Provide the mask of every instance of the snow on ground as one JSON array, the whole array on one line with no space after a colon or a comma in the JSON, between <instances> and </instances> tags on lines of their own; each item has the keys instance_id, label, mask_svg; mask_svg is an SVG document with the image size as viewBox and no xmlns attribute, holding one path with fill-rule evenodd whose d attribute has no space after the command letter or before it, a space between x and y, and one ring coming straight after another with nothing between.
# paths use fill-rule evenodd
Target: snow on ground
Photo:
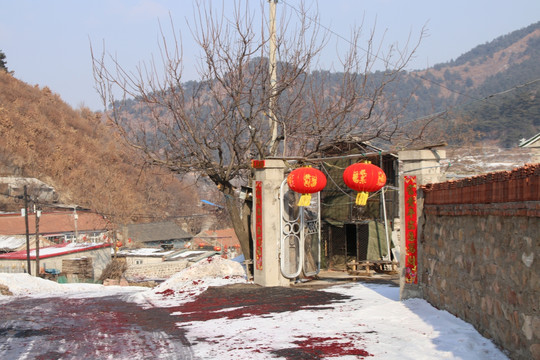
<instances>
[{"instance_id":1,"label":"snow on ground","mask_svg":"<svg viewBox=\"0 0 540 360\"><path fill-rule=\"evenodd\" d=\"M220 286L237 283L246 283L245 271L240 263L233 261L224 259L219 256L214 256L198 262L187 268L181 271L151 290L143 293L135 294L132 298L133 301L140 303L143 307L152 306L158 306L163 307L174 306L192 299L203 292L210 286Z\"/></svg>"},{"instance_id":2,"label":"snow on ground","mask_svg":"<svg viewBox=\"0 0 540 360\"><path fill-rule=\"evenodd\" d=\"M129 294L135 292L139 292L146 289L148 288L138 287L105 286L98 284L76 283L62 284L52 281L29 275L25 273L0 273L0 284L6 285L14 296L6 296L0 295L0 303L12 300L17 296L42 297L68 296L73 297L94 297L105 296L113 294L124 293Z\"/></svg>"},{"instance_id":3,"label":"snow on ground","mask_svg":"<svg viewBox=\"0 0 540 360\"><path fill-rule=\"evenodd\" d=\"M172 254L174 252L173 250L165 251L163 249L159 248L141 248L137 249L126 249L120 250L116 253L119 255L141 256L148 256L152 255L159 256L163 256ZM114 248L112 251L114 252Z\"/></svg>"},{"instance_id":4,"label":"snow on ground","mask_svg":"<svg viewBox=\"0 0 540 360\"><path fill-rule=\"evenodd\" d=\"M258 316L249 316L237 319L221 318L202 322L182 323L178 324L187 332L189 338L197 339L205 338L193 345L193 352L202 358L229 359L268 359L268 353L281 349L290 349L304 343L314 347L336 346L336 342L341 343L345 350L349 347L366 350L366 358L372 356L376 359L449 359L494 360L507 358L491 341L483 337L469 324L444 311L437 310L425 301L418 299L399 302L399 288L387 285L351 283L346 285L335 286L325 290L351 296L350 300L332 305L332 310L305 310ZM343 356L339 359L358 359L356 356Z\"/></svg>"},{"instance_id":5,"label":"snow on ground","mask_svg":"<svg viewBox=\"0 0 540 360\"><path fill-rule=\"evenodd\" d=\"M303 343L310 347L315 340L319 347L339 345L345 349L352 346L356 349L364 349L366 358L385 359L438 359L489 360L508 359L491 341L483 337L469 324L444 311L437 310L424 300L418 299L399 301L399 287L377 284L348 283L329 287L325 291L347 295L350 299L314 309L243 316L235 319L224 317L203 321L179 322L178 326L185 330L194 354L200 359L261 359L276 358L276 351L293 348ZM153 289L110 287L88 284L60 284L22 274L0 274L0 284L6 284L16 296L50 296L54 293L70 294L74 296L94 296L100 292L132 292L130 299L146 307L162 307L173 306L188 302L211 286L246 282L244 271L239 263L214 257L185 269ZM346 355L328 358L357 359L357 356ZM0 296L0 302L17 297ZM175 312L171 316L181 315Z\"/></svg>"},{"instance_id":6,"label":"snow on ground","mask_svg":"<svg viewBox=\"0 0 540 360\"><path fill-rule=\"evenodd\" d=\"M535 163L534 155L528 148L519 148L503 149L495 147L483 146L480 147L469 147L447 148L447 158L440 163L446 165L440 170L447 175L447 179L451 179L467 177L493 172L506 171L511 171L516 168L521 167L528 163Z\"/></svg>"}]
</instances>

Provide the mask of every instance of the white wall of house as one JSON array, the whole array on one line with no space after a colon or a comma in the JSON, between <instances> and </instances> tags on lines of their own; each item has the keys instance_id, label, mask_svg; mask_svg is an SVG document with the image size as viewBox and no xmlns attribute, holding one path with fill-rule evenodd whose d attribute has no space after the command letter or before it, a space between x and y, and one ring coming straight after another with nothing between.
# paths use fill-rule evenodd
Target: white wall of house
<instances>
[{"instance_id":1,"label":"white wall of house","mask_svg":"<svg viewBox=\"0 0 540 360\"><path fill-rule=\"evenodd\" d=\"M98 279L105 268L111 260L111 252L110 247L104 247L102 248L56 256L44 258L40 259L40 268L45 269L56 269L62 272L62 261L65 259L76 259L85 257L92 258L92 262L94 270L94 279ZM27 259L20 260L10 259L0 259L0 272L7 273L16 273L27 272ZM31 260L31 273L35 276L35 260Z\"/></svg>"},{"instance_id":2,"label":"white wall of house","mask_svg":"<svg viewBox=\"0 0 540 360\"><path fill-rule=\"evenodd\" d=\"M126 256L126 263L128 266L139 265L145 265L161 263L163 262L163 256Z\"/></svg>"}]
</instances>

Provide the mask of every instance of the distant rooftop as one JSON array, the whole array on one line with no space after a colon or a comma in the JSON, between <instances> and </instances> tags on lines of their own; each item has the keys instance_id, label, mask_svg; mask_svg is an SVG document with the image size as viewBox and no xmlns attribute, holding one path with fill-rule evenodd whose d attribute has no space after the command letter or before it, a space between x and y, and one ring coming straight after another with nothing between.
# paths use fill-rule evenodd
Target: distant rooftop
<instances>
[{"instance_id":1,"label":"distant rooftop","mask_svg":"<svg viewBox=\"0 0 540 360\"><path fill-rule=\"evenodd\" d=\"M127 225L128 234L128 238L130 238L134 241L144 242L181 239L191 239L193 236L186 232L179 226L173 222L154 222L156 223L133 224Z\"/></svg>"},{"instance_id":2,"label":"distant rooftop","mask_svg":"<svg viewBox=\"0 0 540 360\"><path fill-rule=\"evenodd\" d=\"M108 226L108 221L102 216L96 213L83 211L78 211L76 218L74 212L62 211L55 211L53 212L42 212L39 224L39 230L42 235L77 231L81 232L88 231L99 231L106 230ZM26 234L25 218L20 213L12 214L0 214L0 235L21 235ZM35 231L35 214L29 214L28 218L30 231Z\"/></svg>"},{"instance_id":3,"label":"distant rooftop","mask_svg":"<svg viewBox=\"0 0 540 360\"><path fill-rule=\"evenodd\" d=\"M540 147L540 133L536 134L536 135L529 139L524 139L520 142L519 146L522 147Z\"/></svg>"},{"instance_id":4,"label":"distant rooftop","mask_svg":"<svg viewBox=\"0 0 540 360\"><path fill-rule=\"evenodd\" d=\"M107 243L95 244L97 243L64 243L58 245L41 248L39 251L39 255L40 259L48 258L62 255L73 254L81 252L103 248L112 246ZM20 250L22 251L13 252L0 255L0 260L27 260L27 254L26 250ZM30 259L35 261L36 257L36 250L32 249L30 252Z\"/></svg>"}]
</instances>

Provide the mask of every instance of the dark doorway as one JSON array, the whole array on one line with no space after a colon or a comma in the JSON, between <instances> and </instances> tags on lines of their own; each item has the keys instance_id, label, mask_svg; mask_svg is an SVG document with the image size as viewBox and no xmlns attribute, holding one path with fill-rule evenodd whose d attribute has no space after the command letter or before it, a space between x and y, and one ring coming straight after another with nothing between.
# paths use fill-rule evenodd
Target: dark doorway
<instances>
[{"instance_id":1,"label":"dark doorway","mask_svg":"<svg viewBox=\"0 0 540 360\"><path fill-rule=\"evenodd\" d=\"M346 269L346 263L352 261L379 260L386 256L386 242L383 224L373 221L367 221L362 223L350 224L345 224L341 226L326 225L328 257L328 268L336 270L342 270Z\"/></svg>"},{"instance_id":2,"label":"dark doorway","mask_svg":"<svg viewBox=\"0 0 540 360\"><path fill-rule=\"evenodd\" d=\"M345 226L346 230L347 256L351 256L356 257L357 255L357 232L356 225L354 224L346 224Z\"/></svg>"}]
</instances>

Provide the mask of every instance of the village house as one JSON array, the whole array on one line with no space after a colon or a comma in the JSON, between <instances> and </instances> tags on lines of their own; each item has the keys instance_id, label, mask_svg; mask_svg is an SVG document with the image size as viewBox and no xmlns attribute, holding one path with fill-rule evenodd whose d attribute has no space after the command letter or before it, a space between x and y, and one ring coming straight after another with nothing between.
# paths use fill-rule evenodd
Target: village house
<instances>
[{"instance_id":1,"label":"village house","mask_svg":"<svg viewBox=\"0 0 540 360\"><path fill-rule=\"evenodd\" d=\"M57 244L39 249L39 274L49 274L66 276L67 280L76 281L93 281L101 276L102 272L111 260L111 251L109 243L77 243L71 242L69 243ZM30 259L30 273L36 275L36 260L37 256L36 249L32 249L29 253L30 257L28 258L26 249L13 252L0 254L0 272L9 273L15 273L28 272L28 259Z\"/></svg>"},{"instance_id":2,"label":"village house","mask_svg":"<svg viewBox=\"0 0 540 360\"><path fill-rule=\"evenodd\" d=\"M141 248L137 249L122 249L116 254L117 259L126 263L127 268L123 275L129 282L161 281L165 280L194 263L198 262L221 253L217 251L183 249L169 250L165 250L158 248Z\"/></svg>"},{"instance_id":3,"label":"village house","mask_svg":"<svg viewBox=\"0 0 540 360\"><path fill-rule=\"evenodd\" d=\"M128 267L136 265L145 265L162 263L166 256L170 255L175 251L171 250L165 250L161 248L141 248L133 249L127 248L123 248L117 252L115 256L124 260Z\"/></svg>"},{"instance_id":4,"label":"village house","mask_svg":"<svg viewBox=\"0 0 540 360\"><path fill-rule=\"evenodd\" d=\"M110 223L101 215L88 211L74 211L56 210L58 211L42 212L39 217L36 213L28 214L28 229L29 259L27 252L27 229L24 216L20 213L14 214L0 214L0 249L3 254L0 255L0 272L28 272L28 259L31 265L30 273L36 274L36 259L39 263L39 273L68 274L86 279L93 279L98 278L105 267L110 261L111 255L109 233ZM36 219L38 223L39 253L36 252Z\"/></svg>"},{"instance_id":5,"label":"village house","mask_svg":"<svg viewBox=\"0 0 540 360\"><path fill-rule=\"evenodd\" d=\"M35 247L35 233L39 231L40 246L44 246L69 242L85 242L100 243L108 240L108 232L112 226L105 217L76 205L66 205L58 204L58 195L53 187L37 179L23 177L8 176L0 178L0 192L10 199L20 199L21 208L25 195L34 202L42 204L48 204L47 208L55 210L43 211L36 209L30 210L25 220L25 208L18 212L13 211L14 205L6 206L12 211L0 214L0 253L16 251L26 247L27 234L30 239L30 248Z\"/></svg>"},{"instance_id":6,"label":"village house","mask_svg":"<svg viewBox=\"0 0 540 360\"><path fill-rule=\"evenodd\" d=\"M202 249L219 251L228 258L234 258L242 253L239 241L233 228L226 228L228 229L210 230L204 230L195 235L190 245L190 249Z\"/></svg>"},{"instance_id":7,"label":"village house","mask_svg":"<svg viewBox=\"0 0 540 360\"><path fill-rule=\"evenodd\" d=\"M160 247L166 250L169 250L175 248L184 248L184 245L191 240L193 236L185 231L174 222L155 222L153 223L132 224L124 225L118 235L118 239L120 239L124 246L131 247L135 247L139 246L144 247Z\"/></svg>"},{"instance_id":8,"label":"village house","mask_svg":"<svg viewBox=\"0 0 540 360\"><path fill-rule=\"evenodd\" d=\"M28 232L34 238L36 231L36 219L38 219L39 228L39 237L52 243L59 244L67 242L80 242L101 243L109 240L109 230L111 226L110 222L102 216L96 213L89 211L68 211L56 210L58 211L42 212L38 218L36 213L28 214ZM25 217L20 213L14 214L0 214L0 236L17 238L26 237L27 228L26 230Z\"/></svg>"}]
</instances>

